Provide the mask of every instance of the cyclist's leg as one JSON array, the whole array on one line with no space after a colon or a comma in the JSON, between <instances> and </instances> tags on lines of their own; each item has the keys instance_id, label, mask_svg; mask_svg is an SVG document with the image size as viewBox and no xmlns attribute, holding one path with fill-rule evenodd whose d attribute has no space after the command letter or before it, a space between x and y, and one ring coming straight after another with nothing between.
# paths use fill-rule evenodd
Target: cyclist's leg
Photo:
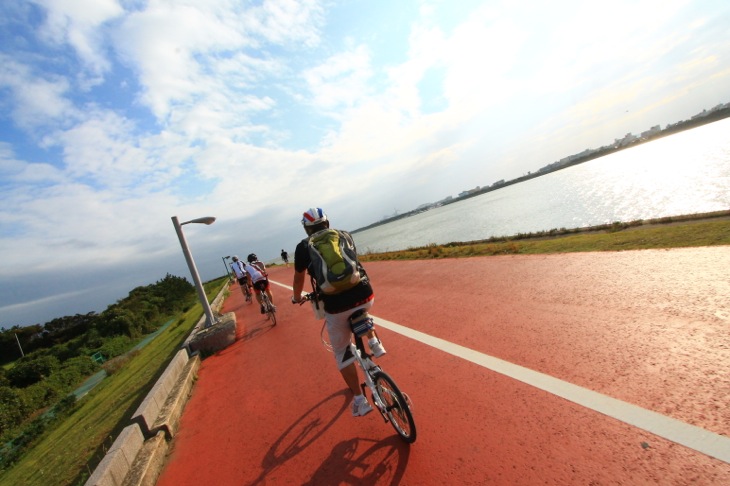
<instances>
[{"instance_id":1,"label":"cyclist's leg","mask_svg":"<svg viewBox=\"0 0 730 486\"><path fill-rule=\"evenodd\" d=\"M266 292L266 288L269 280L265 280L260 280L254 283L254 288L256 295L257 301L259 305L261 314L267 313L267 309L262 298L262 294ZM266 296L268 297L269 295L267 292Z\"/></svg>"},{"instance_id":2,"label":"cyclist's leg","mask_svg":"<svg viewBox=\"0 0 730 486\"><path fill-rule=\"evenodd\" d=\"M265 281L266 282L265 291L272 305L274 305L274 299L271 290L270 282L267 278Z\"/></svg>"},{"instance_id":3,"label":"cyclist's leg","mask_svg":"<svg viewBox=\"0 0 730 486\"><path fill-rule=\"evenodd\" d=\"M360 394L358 373L354 362L355 358L350 351L350 340L351 332L348 321L349 313L332 314L325 313L325 319L327 332L337 366L345 382L355 396Z\"/></svg>"},{"instance_id":4,"label":"cyclist's leg","mask_svg":"<svg viewBox=\"0 0 730 486\"><path fill-rule=\"evenodd\" d=\"M372 300L362 305L344 312L335 314L325 313L326 326L330 342L332 346L338 368L348 386L356 396L361 394L358 373L354 361L355 360L350 351L350 342L352 333L349 322L349 316L358 309L369 309L372 305Z\"/></svg>"},{"instance_id":5,"label":"cyclist's leg","mask_svg":"<svg viewBox=\"0 0 730 486\"><path fill-rule=\"evenodd\" d=\"M259 304L260 305L262 304L261 291L262 293L261 285L261 281L258 281L253 284L254 293Z\"/></svg>"},{"instance_id":6,"label":"cyclist's leg","mask_svg":"<svg viewBox=\"0 0 730 486\"><path fill-rule=\"evenodd\" d=\"M374 324L373 327L366 332L367 341L373 355L377 357L383 356L386 352L376 332ZM366 310L370 308L374 302L372 298Z\"/></svg>"},{"instance_id":7,"label":"cyclist's leg","mask_svg":"<svg viewBox=\"0 0 730 486\"><path fill-rule=\"evenodd\" d=\"M352 392L356 396L362 393L359 386L359 376L356 365L353 361L352 363L340 370L340 372L347 385Z\"/></svg>"}]
</instances>

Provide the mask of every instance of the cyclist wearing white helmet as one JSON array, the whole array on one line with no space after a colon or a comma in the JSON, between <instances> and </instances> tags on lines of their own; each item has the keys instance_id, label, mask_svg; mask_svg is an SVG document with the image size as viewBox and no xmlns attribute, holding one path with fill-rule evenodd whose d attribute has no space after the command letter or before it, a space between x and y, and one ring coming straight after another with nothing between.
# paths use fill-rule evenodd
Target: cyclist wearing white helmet
<instances>
[{"instance_id":1,"label":"cyclist wearing white helmet","mask_svg":"<svg viewBox=\"0 0 730 486\"><path fill-rule=\"evenodd\" d=\"M358 309L371 309L374 299L374 293L364 269L358 260L357 267L362 277L354 287L333 295L323 293L312 276L311 280L313 288L324 305L326 327L339 370L348 386L355 396L352 403L352 416L362 416L373 410L360 388L358 372L349 349L349 345L352 332L348 318ZM309 252L309 237L323 230L329 229L329 221L322 208L311 208L303 213L302 224L308 236L296 246L294 259L293 302L301 302L306 273L314 275L311 265L312 261ZM368 333L368 343L374 356L379 357L387 353L372 328ZM340 236L346 238L354 250L354 242L349 232L338 230Z\"/></svg>"},{"instance_id":2,"label":"cyclist wearing white helmet","mask_svg":"<svg viewBox=\"0 0 730 486\"><path fill-rule=\"evenodd\" d=\"M251 253L247 258L248 263L245 265L245 269L249 276L255 291L255 295L260 307L261 314L265 314L266 311L261 300L261 293L265 291L273 305L274 301L271 291L267 273L264 263L259 261L255 254Z\"/></svg>"},{"instance_id":3,"label":"cyclist wearing white helmet","mask_svg":"<svg viewBox=\"0 0 730 486\"><path fill-rule=\"evenodd\" d=\"M240 286L242 292L247 298L247 289L251 288L251 283L249 279L248 274L245 269L245 263L239 260L238 256L233 256L232 259L231 268L233 271Z\"/></svg>"}]
</instances>

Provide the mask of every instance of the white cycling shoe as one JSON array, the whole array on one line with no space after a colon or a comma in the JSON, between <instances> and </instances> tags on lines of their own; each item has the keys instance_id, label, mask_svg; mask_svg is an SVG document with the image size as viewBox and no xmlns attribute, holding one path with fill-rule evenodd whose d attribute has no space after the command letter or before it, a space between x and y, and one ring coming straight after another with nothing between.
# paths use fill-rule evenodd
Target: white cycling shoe
<instances>
[{"instance_id":1,"label":"white cycling shoe","mask_svg":"<svg viewBox=\"0 0 730 486\"><path fill-rule=\"evenodd\" d=\"M369 403L365 397L362 401L358 401L354 398L351 406L352 414L355 417L364 416L373 410L372 406Z\"/></svg>"},{"instance_id":2,"label":"white cycling shoe","mask_svg":"<svg viewBox=\"0 0 730 486\"><path fill-rule=\"evenodd\" d=\"M376 338L372 338L367 342L374 357L379 358L387 353L383 346L381 341Z\"/></svg>"}]
</instances>

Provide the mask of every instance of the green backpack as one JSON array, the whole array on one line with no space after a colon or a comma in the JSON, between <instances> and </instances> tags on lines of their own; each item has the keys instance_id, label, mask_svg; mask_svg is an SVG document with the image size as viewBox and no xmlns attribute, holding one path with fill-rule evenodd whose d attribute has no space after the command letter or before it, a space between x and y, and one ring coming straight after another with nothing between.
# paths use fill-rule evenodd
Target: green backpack
<instances>
[{"instance_id":1,"label":"green backpack","mask_svg":"<svg viewBox=\"0 0 730 486\"><path fill-rule=\"evenodd\" d=\"M311 261L310 268L317 285L324 294L331 295L337 294L352 288L358 284L362 279L354 243L348 233L332 229L324 229L310 236L308 240L308 249Z\"/></svg>"}]
</instances>

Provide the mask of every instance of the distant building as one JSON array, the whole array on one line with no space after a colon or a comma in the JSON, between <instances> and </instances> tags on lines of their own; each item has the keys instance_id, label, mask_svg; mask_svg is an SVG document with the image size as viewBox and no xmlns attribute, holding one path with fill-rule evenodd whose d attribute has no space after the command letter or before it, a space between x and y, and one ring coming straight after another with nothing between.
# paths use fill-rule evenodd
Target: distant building
<instances>
[{"instance_id":1,"label":"distant building","mask_svg":"<svg viewBox=\"0 0 730 486\"><path fill-rule=\"evenodd\" d=\"M480 186L477 186L476 188L459 193L459 197L464 197L473 194L477 193L480 189Z\"/></svg>"},{"instance_id":2,"label":"distant building","mask_svg":"<svg viewBox=\"0 0 730 486\"><path fill-rule=\"evenodd\" d=\"M640 137L643 141L644 140L648 139L660 133L661 129L660 125L656 125L645 131L641 133Z\"/></svg>"},{"instance_id":3,"label":"distant building","mask_svg":"<svg viewBox=\"0 0 730 486\"><path fill-rule=\"evenodd\" d=\"M639 138L631 133L627 133L622 139L615 139L614 146L615 148L625 147L639 140Z\"/></svg>"}]
</instances>

